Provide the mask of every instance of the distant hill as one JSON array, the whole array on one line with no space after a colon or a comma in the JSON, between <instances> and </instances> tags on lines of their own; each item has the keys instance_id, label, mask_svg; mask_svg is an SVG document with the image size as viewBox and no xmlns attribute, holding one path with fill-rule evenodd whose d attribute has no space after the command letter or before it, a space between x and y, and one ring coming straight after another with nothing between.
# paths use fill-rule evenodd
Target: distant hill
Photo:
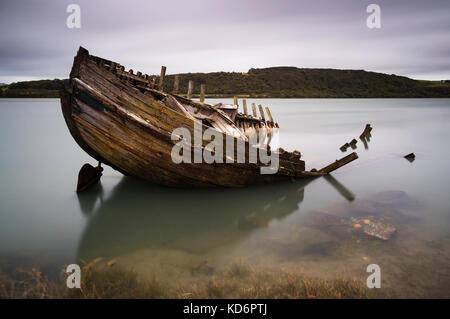
<instances>
[{"instance_id":1,"label":"distant hill","mask_svg":"<svg viewBox=\"0 0 450 319\"><path fill-rule=\"evenodd\" d=\"M69 79L59 80L61 79L55 79L53 80L45 80L29 81L17 82L13 83L1 88L0 97L13 98L59 98L59 90L63 88L69 88Z\"/></svg>"},{"instance_id":2,"label":"distant hill","mask_svg":"<svg viewBox=\"0 0 450 319\"><path fill-rule=\"evenodd\" d=\"M194 96L199 94L201 82L206 84L207 97L229 97L235 95L244 97L305 98L382 98L443 97L450 98L450 83L443 83L439 81L420 81L401 76L358 70L310 69L291 67L273 67L260 69L250 69L247 73L229 72L197 73L180 74L180 92L186 93L189 79L194 81ZM68 88L68 79L60 80L56 79L13 83L2 89L0 97L58 97L58 89ZM167 75L164 86L165 91L172 91L175 75Z\"/></svg>"}]
</instances>

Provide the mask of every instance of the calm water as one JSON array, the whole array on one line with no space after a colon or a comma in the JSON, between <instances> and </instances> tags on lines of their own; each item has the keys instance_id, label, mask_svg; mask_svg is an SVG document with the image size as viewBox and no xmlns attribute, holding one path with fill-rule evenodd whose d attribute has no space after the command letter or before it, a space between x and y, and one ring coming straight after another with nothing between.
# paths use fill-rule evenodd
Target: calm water
<instances>
[{"instance_id":1,"label":"calm water","mask_svg":"<svg viewBox=\"0 0 450 319\"><path fill-rule=\"evenodd\" d=\"M365 281L367 264L379 264L382 272L382 288L394 297L450 297L450 176L447 163L450 153L447 140L450 135L450 99L272 99L248 101L270 106L275 119L280 125L279 143L284 149L300 149L308 169L320 168L345 155L338 149L341 145L360 135L366 123L372 123L373 131L367 150L359 140L356 151L361 158L332 174L332 178L321 178L307 182L294 182L245 189L197 190L168 189L149 184L106 168L100 185L79 196L75 192L78 171L83 163L96 163L78 147L66 128L58 99L0 99L0 267L9 268L19 266L38 266L50 275L58 273L65 264L102 257L112 259L144 276L155 276L168 284L195 281L191 270L204 261L219 269L238 259L257 267L286 270L322 278L345 277ZM397 229L391 239L384 241L364 235L353 227L355 217L382 218ZM411 163L402 157L413 151L417 156Z\"/></svg>"}]
</instances>

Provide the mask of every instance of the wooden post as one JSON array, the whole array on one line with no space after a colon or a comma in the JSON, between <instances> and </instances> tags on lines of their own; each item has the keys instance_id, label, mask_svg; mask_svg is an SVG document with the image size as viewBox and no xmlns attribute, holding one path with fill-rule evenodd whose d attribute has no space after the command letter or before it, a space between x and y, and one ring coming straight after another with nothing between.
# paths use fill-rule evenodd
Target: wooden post
<instances>
[{"instance_id":1,"label":"wooden post","mask_svg":"<svg viewBox=\"0 0 450 319\"><path fill-rule=\"evenodd\" d=\"M243 101L243 111L246 116L248 114L247 109L246 99L243 99L242 103Z\"/></svg>"},{"instance_id":2,"label":"wooden post","mask_svg":"<svg viewBox=\"0 0 450 319\"><path fill-rule=\"evenodd\" d=\"M189 80L188 86L187 99L192 99L192 95L194 83L193 80Z\"/></svg>"},{"instance_id":3,"label":"wooden post","mask_svg":"<svg viewBox=\"0 0 450 319\"><path fill-rule=\"evenodd\" d=\"M173 90L174 95L175 94L178 94L179 86L180 77L179 75L175 75Z\"/></svg>"},{"instance_id":4,"label":"wooden post","mask_svg":"<svg viewBox=\"0 0 450 319\"><path fill-rule=\"evenodd\" d=\"M366 124L366 126L363 132L360 136L360 139L362 139L368 134L371 132L372 128L370 124Z\"/></svg>"},{"instance_id":5,"label":"wooden post","mask_svg":"<svg viewBox=\"0 0 450 319\"><path fill-rule=\"evenodd\" d=\"M161 69L160 77L159 82L159 87L158 85L159 90L163 91L163 84L166 71L166 66L162 66Z\"/></svg>"},{"instance_id":6,"label":"wooden post","mask_svg":"<svg viewBox=\"0 0 450 319\"><path fill-rule=\"evenodd\" d=\"M238 105L238 100L237 96L234 96L234 100L233 103L234 105Z\"/></svg>"},{"instance_id":7,"label":"wooden post","mask_svg":"<svg viewBox=\"0 0 450 319\"><path fill-rule=\"evenodd\" d=\"M259 110L261 115L262 120L265 122L265 118L263 109L261 105L258 105Z\"/></svg>"},{"instance_id":8,"label":"wooden post","mask_svg":"<svg viewBox=\"0 0 450 319\"><path fill-rule=\"evenodd\" d=\"M205 84L201 84L200 87L200 102L202 102L203 104L205 97Z\"/></svg>"},{"instance_id":9,"label":"wooden post","mask_svg":"<svg viewBox=\"0 0 450 319\"><path fill-rule=\"evenodd\" d=\"M265 106L266 112L268 116L271 123L273 124L274 121L270 111L269 107L266 106L266 108Z\"/></svg>"},{"instance_id":10,"label":"wooden post","mask_svg":"<svg viewBox=\"0 0 450 319\"><path fill-rule=\"evenodd\" d=\"M252 112L254 117L258 117L257 116L256 106L255 103L252 103Z\"/></svg>"}]
</instances>

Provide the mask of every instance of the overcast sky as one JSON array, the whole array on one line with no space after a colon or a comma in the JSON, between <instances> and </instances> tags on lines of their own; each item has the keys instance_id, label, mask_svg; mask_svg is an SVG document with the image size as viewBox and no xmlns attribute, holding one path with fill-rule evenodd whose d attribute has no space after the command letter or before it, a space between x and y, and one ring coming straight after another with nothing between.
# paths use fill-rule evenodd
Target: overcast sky
<instances>
[{"instance_id":1,"label":"overcast sky","mask_svg":"<svg viewBox=\"0 0 450 319\"><path fill-rule=\"evenodd\" d=\"M151 74L158 74L161 65L166 65L168 73L227 71L245 72L250 68L277 66L293 66L307 68L363 69L372 71L397 74L419 79L450 79L450 0L240 0L188 0L182 1L162 0L122 1L0 0L0 82L8 83L21 80L68 77L74 56L79 46L84 46L92 54L113 60L129 68ZM381 6L381 29L369 29L366 24L367 15L366 8L371 2ZM66 25L67 16L66 9L71 2L81 6L81 29L69 29Z\"/></svg>"}]
</instances>

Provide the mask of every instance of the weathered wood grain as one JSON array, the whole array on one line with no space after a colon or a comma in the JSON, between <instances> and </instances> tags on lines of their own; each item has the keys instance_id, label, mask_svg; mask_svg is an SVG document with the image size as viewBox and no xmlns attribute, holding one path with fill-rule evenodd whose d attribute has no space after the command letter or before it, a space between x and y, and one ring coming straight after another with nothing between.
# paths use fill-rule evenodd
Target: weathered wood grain
<instances>
[{"instance_id":1,"label":"weathered wood grain","mask_svg":"<svg viewBox=\"0 0 450 319\"><path fill-rule=\"evenodd\" d=\"M260 168L266 164L261 163L258 155L258 162L254 163L249 162L249 155L255 146L250 145L243 133L239 132L238 125L246 132L250 125L256 128L264 124L256 115L256 106L252 104L254 116L247 115L246 102L244 100L244 113L232 119L219 107L215 107L154 89L154 79L137 71L136 76L132 70L125 72L124 67L114 62L89 55L87 50L80 48L71 72L71 92L61 92L61 101L63 114L70 132L79 146L95 159L124 173L148 180L162 185L178 187L241 187L253 184L262 184L294 178L309 178L324 175L338 165L334 163L318 172L305 172L305 162L301 160L299 152L281 152L277 154L279 158L279 169L273 174L260 174ZM174 163L171 158L171 151L176 141L172 141L171 135L175 128L186 128L193 138L194 134L194 121L203 119L204 123L200 126L202 133L213 126L223 143L223 152L222 163ZM203 152L210 141L201 140L201 145L188 144L188 149L193 160L195 152ZM238 142L244 145L245 163L237 163L238 153ZM231 157L227 155L226 143L231 139L233 146ZM163 86L164 73L162 68L159 89ZM192 95L193 82L190 81L188 96ZM204 84L201 93L204 99ZM269 110L267 115L272 119Z\"/></svg>"}]
</instances>

